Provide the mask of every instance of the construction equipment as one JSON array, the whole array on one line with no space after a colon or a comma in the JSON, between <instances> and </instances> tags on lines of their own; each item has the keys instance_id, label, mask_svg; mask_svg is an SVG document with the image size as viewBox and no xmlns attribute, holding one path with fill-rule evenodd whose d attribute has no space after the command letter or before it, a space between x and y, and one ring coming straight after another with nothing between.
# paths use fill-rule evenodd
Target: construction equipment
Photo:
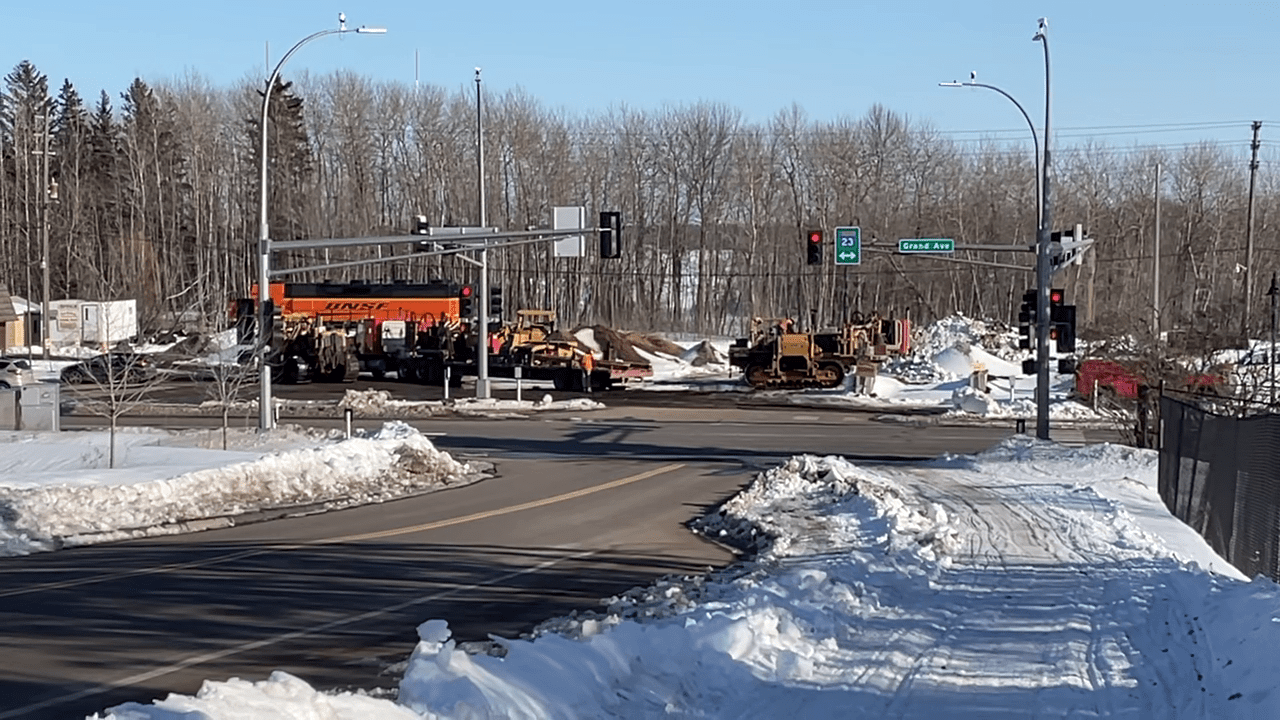
<instances>
[{"instance_id":1,"label":"construction equipment","mask_svg":"<svg viewBox=\"0 0 1280 720\"><path fill-rule=\"evenodd\" d=\"M490 372L496 376L513 377L516 368L520 368L523 378L551 380L557 390L607 390L617 382L652 376L652 369L648 364L627 361L609 357L597 359L592 350L579 343L573 336L555 330L556 316L555 311L526 309L517 311L516 323L495 333L494 354L489 363Z\"/></svg>"},{"instance_id":2,"label":"construction equipment","mask_svg":"<svg viewBox=\"0 0 1280 720\"><path fill-rule=\"evenodd\" d=\"M861 376L876 373L879 364L894 354L906 354L910 348L909 320L884 320L874 312L868 319L855 312L853 318L839 332L802 332L795 330L793 320L754 318L749 338L738 338L729 349L729 364L743 368L745 382L758 389L833 388L839 386L851 371Z\"/></svg>"}]
</instances>

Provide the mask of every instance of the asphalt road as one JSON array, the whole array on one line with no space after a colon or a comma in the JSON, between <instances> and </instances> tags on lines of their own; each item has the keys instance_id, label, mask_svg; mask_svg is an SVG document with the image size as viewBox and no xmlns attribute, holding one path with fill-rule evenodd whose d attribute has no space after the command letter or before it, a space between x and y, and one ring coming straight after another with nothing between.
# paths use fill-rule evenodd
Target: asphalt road
<instances>
[{"instance_id":1,"label":"asphalt road","mask_svg":"<svg viewBox=\"0 0 1280 720\"><path fill-rule=\"evenodd\" d=\"M108 544L4 560L0 596L0 718L77 718L128 700L147 702L172 692L194 694L204 678L264 679L274 669L287 670L322 688L393 689L421 621L446 618L462 642L521 634L545 619L599 606L599 600L670 573L699 573L733 560L729 551L689 534L683 525L750 481L753 472L802 451L891 461L986 449L1014 428L939 425L926 418L879 420L870 414L785 408L701 407L687 397L586 412L552 412L524 418L434 418L412 421L441 447L463 457L484 457L497 465L498 477L469 486L385 504L181 536ZM157 424L199 426L217 423L205 418L163 418ZM64 428L96 425L100 418L64 416ZM313 422L338 426L338 419Z\"/></svg>"}]
</instances>

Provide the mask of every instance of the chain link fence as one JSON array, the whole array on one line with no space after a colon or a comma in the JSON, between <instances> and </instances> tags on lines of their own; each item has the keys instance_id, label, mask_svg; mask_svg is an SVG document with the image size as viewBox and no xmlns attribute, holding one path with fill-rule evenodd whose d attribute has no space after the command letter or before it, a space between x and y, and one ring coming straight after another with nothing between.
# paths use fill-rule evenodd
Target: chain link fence
<instances>
[{"instance_id":1,"label":"chain link fence","mask_svg":"<svg viewBox=\"0 0 1280 720\"><path fill-rule=\"evenodd\" d=\"M1201 534L1215 551L1250 578L1260 574L1280 582L1280 415L1268 414L1238 417L1217 414L1167 393L1159 397L1160 429L1159 494L1171 513Z\"/></svg>"}]
</instances>

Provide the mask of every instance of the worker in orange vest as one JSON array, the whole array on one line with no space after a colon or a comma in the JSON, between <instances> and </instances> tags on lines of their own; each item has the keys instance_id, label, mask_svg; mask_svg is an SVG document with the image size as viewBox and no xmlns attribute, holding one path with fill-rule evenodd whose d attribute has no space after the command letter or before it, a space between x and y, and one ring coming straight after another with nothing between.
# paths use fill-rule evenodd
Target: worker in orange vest
<instances>
[{"instance_id":1,"label":"worker in orange vest","mask_svg":"<svg viewBox=\"0 0 1280 720\"><path fill-rule=\"evenodd\" d=\"M583 361L584 374L583 383L583 387L584 391L591 392L591 377L594 367L594 354L589 351L584 354Z\"/></svg>"}]
</instances>

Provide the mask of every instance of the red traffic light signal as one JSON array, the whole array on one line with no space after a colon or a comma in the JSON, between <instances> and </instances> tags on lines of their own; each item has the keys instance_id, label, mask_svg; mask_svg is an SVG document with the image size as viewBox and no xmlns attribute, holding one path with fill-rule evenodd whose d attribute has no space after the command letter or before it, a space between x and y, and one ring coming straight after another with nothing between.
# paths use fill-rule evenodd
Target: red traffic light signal
<instances>
[{"instance_id":1,"label":"red traffic light signal","mask_svg":"<svg viewBox=\"0 0 1280 720\"><path fill-rule=\"evenodd\" d=\"M473 301L474 289L472 285L464 285L460 287L459 296L459 317L462 319L470 318L474 313Z\"/></svg>"},{"instance_id":2,"label":"red traffic light signal","mask_svg":"<svg viewBox=\"0 0 1280 720\"><path fill-rule=\"evenodd\" d=\"M820 265L822 261L823 244L824 234L822 229L812 229L807 231L807 263L810 265Z\"/></svg>"},{"instance_id":3,"label":"red traffic light signal","mask_svg":"<svg viewBox=\"0 0 1280 720\"><path fill-rule=\"evenodd\" d=\"M1049 299L1051 305L1062 305L1065 301L1065 290L1056 288L1050 290Z\"/></svg>"}]
</instances>

